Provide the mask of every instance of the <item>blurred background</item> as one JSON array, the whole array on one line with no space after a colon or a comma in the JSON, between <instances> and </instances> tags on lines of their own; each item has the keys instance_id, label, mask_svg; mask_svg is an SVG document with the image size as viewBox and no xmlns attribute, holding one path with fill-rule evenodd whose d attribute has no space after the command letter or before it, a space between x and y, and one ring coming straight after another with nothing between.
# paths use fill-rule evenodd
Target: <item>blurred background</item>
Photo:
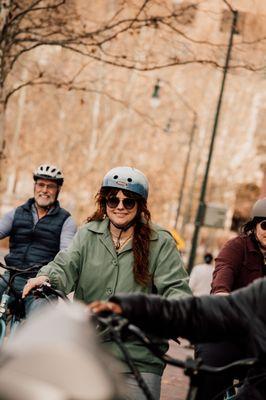
<instances>
[{"instance_id":1,"label":"blurred background","mask_svg":"<svg viewBox=\"0 0 266 400\"><path fill-rule=\"evenodd\" d=\"M48 162L58 165L64 172L65 182L60 198L62 206L70 210L79 226L94 209L94 197L106 172L114 166L125 165L136 167L145 173L150 182L149 206L154 221L172 230L187 263L193 241L196 261L207 251L216 254L223 243L236 234L243 223L248 220L251 207L255 200L266 195L266 2L259 0L96 0L45 0L41 1L21 0L19 4L7 1L0 6L1 46L0 50L1 64L0 108L1 192L0 215L22 203L33 195L32 171L40 164ZM195 238L195 225L200 229Z\"/></svg>"}]
</instances>

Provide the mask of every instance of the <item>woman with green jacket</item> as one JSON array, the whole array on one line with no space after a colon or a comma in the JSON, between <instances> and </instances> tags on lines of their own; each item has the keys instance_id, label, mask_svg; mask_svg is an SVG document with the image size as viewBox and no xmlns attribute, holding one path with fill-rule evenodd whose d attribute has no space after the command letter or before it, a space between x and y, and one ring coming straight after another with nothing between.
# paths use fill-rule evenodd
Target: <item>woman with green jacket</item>
<instances>
[{"instance_id":1,"label":"woman with green jacket","mask_svg":"<svg viewBox=\"0 0 266 400\"><path fill-rule=\"evenodd\" d=\"M191 293L188 284L188 278L174 240L170 233L157 225L152 224L150 220L150 213L147 207L148 189L148 182L145 176L139 170L128 167L117 167L108 172L104 178L101 188L97 196L97 209L87 222L78 232L68 249L59 253L52 262L41 268L36 278L30 279L24 289L23 297L27 295L31 289L47 281L54 287L63 291L67 294L73 291L75 299L88 303L98 299L105 300L117 293L155 293L170 299L176 299ZM160 384L164 366L162 362L151 355L147 349L135 340L128 340L126 345L142 375L156 399L160 399ZM133 378L127 365L123 363L123 368L130 391L130 399L142 400L142 392ZM105 336L106 344L117 357L123 361L123 357L115 344Z\"/></svg>"}]
</instances>

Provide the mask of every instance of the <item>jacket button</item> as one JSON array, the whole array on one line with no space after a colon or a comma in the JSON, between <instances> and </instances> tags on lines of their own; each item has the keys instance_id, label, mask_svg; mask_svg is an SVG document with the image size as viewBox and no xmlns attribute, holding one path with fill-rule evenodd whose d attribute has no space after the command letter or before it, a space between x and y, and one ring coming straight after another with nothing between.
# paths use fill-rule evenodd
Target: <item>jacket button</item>
<instances>
[{"instance_id":1,"label":"jacket button","mask_svg":"<svg viewBox=\"0 0 266 400\"><path fill-rule=\"evenodd\" d=\"M110 295L113 293L112 289L111 288L107 288L106 291L107 294Z\"/></svg>"},{"instance_id":2,"label":"jacket button","mask_svg":"<svg viewBox=\"0 0 266 400\"><path fill-rule=\"evenodd\" d=\"M116 266L118 264L116 260L115 260L111 262L114 263L112 264Z\"/></svg>"}]
</instances>

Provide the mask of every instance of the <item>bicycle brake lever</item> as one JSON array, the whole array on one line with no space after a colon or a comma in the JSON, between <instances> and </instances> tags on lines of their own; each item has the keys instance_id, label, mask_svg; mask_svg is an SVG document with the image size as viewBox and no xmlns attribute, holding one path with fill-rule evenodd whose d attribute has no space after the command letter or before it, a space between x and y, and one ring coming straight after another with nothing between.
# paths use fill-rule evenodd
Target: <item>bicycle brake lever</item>
<instances>
[{"instance_id":1,"label":"bicycle brake lever","mask_svg":"<svg viewBox=\"0 0 266 400\"><path fill-rule=\"evenodd\" d=\"M185 362L184 374L188 376L197 375L203 362L201 358L197 358L195 359L191 357L189 357L185 360L184 364Z\"/></svg>"},{"instance_id":2,"label":"bicycle brake lever","mask_svg":"<svg viewBox=\"0 0 266 400\"><path fill-rule=\"evenodd\" d=\"M32 290L32 294L36 297L41 298L45 298L45 296L50 293L47 293L48 292L52 292L48 290L51 286L51 284L47 282L45 282L40 286ZM44 288L45 286L45 290ZM46 291L46 294L45 292Z\"/></svg>"},{"instance_id":3,"label":"bicycle brake lever","mask_svg":"<svg viewBox=\"0 0 266 400\"><path fill-rule=\"evenodd\" d=\"M96 314L91 316L92 320L102 326L109 329L109 331L116 335L117 335L121 336L125 327L126 327L130 324L126 318L122 317L119 315L109 311L103 311L96 315Z\"/></svg>"}]
</instances>

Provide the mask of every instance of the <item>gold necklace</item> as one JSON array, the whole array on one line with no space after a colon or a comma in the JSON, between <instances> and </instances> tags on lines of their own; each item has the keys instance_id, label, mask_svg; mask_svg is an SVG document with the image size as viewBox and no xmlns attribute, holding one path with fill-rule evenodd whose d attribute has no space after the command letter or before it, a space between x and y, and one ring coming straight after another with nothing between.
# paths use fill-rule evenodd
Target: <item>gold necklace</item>
<instances>
[{"instance_id":1,"label":"gold necklace","mask_svg":"<svg viewBox=\"0 0 266 400\"><path fill-rule=\"evenodd\" d=\"M114 236L116 235L111 234L114 245L116 250L118 250L122 248L132 237L132 234L127 237L123 240L121 240L120 235L121 237L121 233L119 236Z\"/></svg>"}]
</instances>

